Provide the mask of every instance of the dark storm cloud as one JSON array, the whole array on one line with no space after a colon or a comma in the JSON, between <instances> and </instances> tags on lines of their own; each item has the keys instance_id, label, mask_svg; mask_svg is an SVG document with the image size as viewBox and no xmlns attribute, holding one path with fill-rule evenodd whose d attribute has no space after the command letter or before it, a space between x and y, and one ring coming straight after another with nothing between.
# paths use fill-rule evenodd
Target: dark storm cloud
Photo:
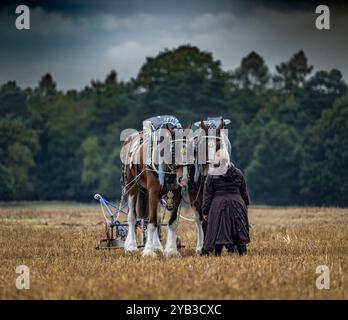
<instances>
[{"instance_id":1,"label":"dark storm cloud","mask_svg":"<svg viewBox=\"0 0 348 320\"><path fill-rule=\"evenodd\" d=\"M197 12L210 11L214 11L223 8L226 10L230 9L238 3L239 6L246 1L240 1L220 0L216 1L206 0L193 0L189 1L185 0L166 1L162 0L113 0L75 0L71 1L67 0L19 0L17 1L7 1L0 3L0 10L9 7L13 8L15 6L21 4L25 4L33 8L38 7L42 8L46 11L51 12L61 12L65 14L95 14L108 12L111 10L117 14L127 14L140 12L145 13L164 13L162 12L182 13L194 10Z\"/></svg>"},{"instance_id":2,"label":"dark storm cloud","mask_svg":"<svg viewBox=\"0 0 348 320\"><path fill-rule=\"evenodd\" d=\"M331 31L317 31L314 26L316 1L299 2L238 0L213 0L187 1L141 0L95 1L89 0L61 1L2 1L0 5L0 42L2 46L0 53L0 84L8 80L15 80L22 86L34 86L44 73L51 72L61 88L81 88L93 78L101 79L112 69L116 69L121 79L128 79L135 76L147 56L153 56L165 48L172 48L181 44L190 43L213 53L215 58L221 60L224 69L234 69L240 62L241 58L253 50L259 52L271 67L290 58L294 52L303 49L316 69L340 68L348 79L348 67L345 58L348 54L347 36L348 24L346 17L347 7L337 1L334 7L330 1L331 17ZM31 9L31 29L27 31L19 31L13 26L16 16L14 12L15 4L28 4Z\"/></svg>"},{"instance_id":3,"label":"dark storm cloud","mask_svg":"<svg viewBox=\"0 0 348 320\"><path fill-rule=\"evenodd\" d=\"M20 4L25 4L33 8L40 7L49 12L61 12L65 14L95 14L112 10L116 13L120 14L133 13L140 11L144 13L150 13L173 12L182 13L194 10L198 12L230 11L242 13L246 13L256 8L267 8L285 12L286 11L305 10L312 11L313 7L323 3L323 0L308 0L306 1L300 0L218 0L214 1L210 0L169 0L171 1L158 0L99 0L5 0L0 1L0 10L8 7L12 8ZM337 6L346 7L348 2L344 0L332 0L328 3L332 6Z\"/></svg>"},{"instance_id":4,"label":"dark storm cloud","mask_svg":"<svg viewBox=\"0 0 348 320\"><path fill-rule=\"evenodd\" d=\"M323 4L327 4L331 7L347 7L347 0L331 0L326 2L322 0L290 0L292 1L286 0L246 0L245 2L249 8L262 7L270 9L278 10L284 12L299 11L297 10L304 11L313 11L313 8L319 5Z\"/></svg>"}]
</instances>

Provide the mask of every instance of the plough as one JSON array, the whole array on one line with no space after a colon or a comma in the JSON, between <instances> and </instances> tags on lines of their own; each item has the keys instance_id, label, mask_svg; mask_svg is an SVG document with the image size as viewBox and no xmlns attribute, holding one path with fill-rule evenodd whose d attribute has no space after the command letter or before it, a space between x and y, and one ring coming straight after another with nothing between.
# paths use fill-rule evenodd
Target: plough
<instances>
[{"instance_id":1,"label":"plough","mask_svg":"<svg viewBox=\"0 0 348 320\"><path fill-rule=\"evenodd\" d=\"M100 204L102 213L104 218L105 226L105 236L100 242L96 249L99 250L117 248L124 248L125 240L127 236L128 232L128 224L119 221L120 213L126 216L129 214L124 210L127 206L127 204L123 204L122 200L118 206L110 202L104 198L99 194L95 194L94 199L98 200ZM146 240L146 236L147 220L143 219L136 219L136 230L140 230L143 235L143 244L137 247L143 247Z\"/></svg>"},{"instance_id":2,"label":"plough","mask_svg":"<svg viewBox=\"0 0 348 320\"><path fill-rule=\"evenodd\" d=\"M124 248L125 242L128 232L128 223L122 223L119 219L121 214L126 216L129 214L124 210L128 205L123 203L122 198L118 206L110 202L104 198L99 194L95 194L94 199L99 201L104 219L105 225L105 236L101 240L99 244L96 248L97 250L114 249ZM138 245L138 248L144 247L144 245L146 242L146 233L147 229L148 221L147 219L136 219L136 230L139 230L142 234L142 244ZM181 241L179 237L177 237L177 244L178 248L184 248L185 246L181 245ZM161 222L160 226L166 226L167 224Z\"/></svg>"}]
</instances>

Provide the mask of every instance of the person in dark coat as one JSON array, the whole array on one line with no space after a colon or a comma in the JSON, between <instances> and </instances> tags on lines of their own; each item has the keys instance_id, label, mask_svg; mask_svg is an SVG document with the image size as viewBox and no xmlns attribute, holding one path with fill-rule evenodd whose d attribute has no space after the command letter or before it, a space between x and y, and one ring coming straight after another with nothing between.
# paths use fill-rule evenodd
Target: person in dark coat
<instances>
[{"instance_id":1,"label":"person in dark coat","mask_svg":"<svg viewBox=\"0 0 348 320\"><path fill-rule=\"evenodd\" d=\"M215 255L221 255L223 246L226 246L228 251L233 251L236 245L239 254L244 256L247 252L246 245L250 242L249 231L249 224L248 220L247 207L250 203L245 180L241 171L234 164L230 163L223 166L219 163L219 168L211 170L206 180L204 187L202 212L205 219L207 219L207 227L203 249L203 254L210 254L215 248Z\"/></svg>"}]
</instances>

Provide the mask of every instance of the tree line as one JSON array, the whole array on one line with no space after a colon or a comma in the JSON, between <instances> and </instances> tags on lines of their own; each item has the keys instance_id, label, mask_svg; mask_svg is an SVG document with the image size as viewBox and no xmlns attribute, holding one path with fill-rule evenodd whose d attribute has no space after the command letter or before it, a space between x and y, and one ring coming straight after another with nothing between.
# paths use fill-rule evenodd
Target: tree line
<instances>
[{"instance_id":1,"label":"tree line","mask_svg":"<svg viewBox=\"0 0 348 320\"><path fill-rule=\"evenodd\" d=\"M115 199L121 194L120 182L121 165L119 154L121 146L120 133L125 128L141 129L143 119L154 115L169 114L178 117L184 126L210 116L222 116L232 121L228 127L233 160L245 173L253 203L277 205L333 205L346 206L348 202L348 88L339 69L314 71L304 52L300 51L278 65L272 73L259 53L252 52L242 59L239 67L234 70L224 71L212 54L190 45L184 45L175 49L162 51L155 57L148 57L136 77L126 82L118 80L116 71L111 71L103 81L93 81L82 90L59 91L52 75L45 74L34 88L21 88L12 80L0 86L0 200L67 200L90 201L95 191Z\"/></svg>"}]
</instances>

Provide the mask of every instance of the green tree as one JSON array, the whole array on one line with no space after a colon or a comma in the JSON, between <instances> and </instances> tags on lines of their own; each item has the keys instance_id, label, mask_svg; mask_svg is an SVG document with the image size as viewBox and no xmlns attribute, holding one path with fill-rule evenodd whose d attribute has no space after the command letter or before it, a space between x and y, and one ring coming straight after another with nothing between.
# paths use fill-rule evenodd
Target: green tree
<instances>
[{"instance_id":1,"label":"green tree","mask_svg":"<svg viewBox=\"0 0 348 320\"><path fill-rule=\"evenodd\" d=\"M28 102L33 121L34 128L39 132L39 136L41 148L35 159L36 163L35 170L36 196L40 199L77 199L81 197L80 192L80 183L82 156L81 144L82 138L85 132L86 116L78 102L78 96L75 91L70 91L65 94L55 90L56 86L51 76L46 74L41 80L38 87L33 92Z\"/></svg>"},{"instance_id":2,"label":"green tree","mask_svg":"<svg viewBox=\"0 0 348 320\"><path fill-rule=\"evenodd\" d=\"M246 170L246 174L253 201L257 203L266 203L279 205L297 202L299 193L299 138L295 129L285 124L272 120L262 129L260 140L254 151L253 159Z\"/></svg>"},{"instance_id":3,"label":"green tree","mask_svg":"<svg viewBox=\"0 0 348 320\"><path fill-rule=\"evenodd\" d=\"M322 112L327 109L331 108L336 99L340 97L345 95L348 91L347 85L343 79L342 75L340 71L336 69L332 69L331 71L320 71L316 72L314 76L307 81L305 88L305 93L301 100L301 106L306 115L309 124L313 124L316 120L320 118Z\"/></svg>"},{"instance_id":4,"label":"green tree","mask_svg":"<svg viewBox=\"0 0 348 320\"><path fill-rule=\"evenodd\" d=\"M295 54L294 54L288 62L284 62L276 66L276 74L274 78L275 87L286 92L292 91L298 88L303 88L307 79L309 75L313 70L313 66L308 64L308 60L303 51L301 50Z\"/></svg>"},{"instance_id":5,"label":"green tree","mask_svg":"<svg viewBox=\"0 0 348 320\"><path fill-rule=\"evenodd\" d=\"M301 104L298 98L294 95L283 94L279 94L279 92L272 92L264 106L260 110L254 118L251 124L256 127L262 127L266 124L273 119L279 122L279 123L283 123L296 128L299 133L306 127L307 123L307 119L305 113Z\"/></svg>"},{"instance_id":6,"label":"green tree","mask_svg":"<svg viewBox=\"0 0 348 320\"><path fill-rule=\"evenodd\" d=\"M119 183L122 167L119 156L121 146L120 133L125 128L141 129L143 118L165 113L176 115L184 125L209 116L222 116L231 120L228 130L232 146L232 160L246 171L254 201L265 203L290 204L299 201L299 191L302 203L325 204L345 204L344 195L346 191L346 118L347 85L339 70L319 71L310 77L312 69L303 51L299 51L288 61L277 66L275 74L271 76L263 58L254 51L244 57L236 70L228 72L222 70L220 62L210 53L190 45L184 45L172 50L166 50L146 60L135 79L125 82L119 81L116 71L111 71L103 81L94 80L82 90L59 91L53 77L48 73L43 76L36 87L23 90L14 82L10 81L0 86L0 109L2 116L0 123L0 196L2 200L29 199L91 200L94 192L99 192L113 199L120 194L121 188ZM301 164L301 181L299 182L299 160ZM270 87L270 76L274 81L274 86Z\"/></svg>"},{"instance_id":7,"label":"green tree","mask_svg":"<svg viewBox=\"0 0 348 320\"><path fill-rule=\"evenodd\" d=\"M15 192L16 192L14 185L14 179L8 167L2 164L0 164L0 200L2 201L13 200L15 196Z\"/></svg>"},{"instance_id":8,"label":"green tree","mask_svg":"<svg viewBox=\"0 0 348 320\"><path fill-rule=\"evenodd\" d=\"M9 116L13 117L24 116L26 113L26 96L24 92L18 87L14 81L10 81L0 87L0 112L2 116Z\"/></svg>"},{"instance_id":9,"label":"green tree","mask_svg":"<svg viewBox=\"0 0 348 320\"><path fill-rule=\"evenodd\" d=\"M269 70L265 63L264 59L258 54L253 51L241 60L241 64L231 75L232 83L239 88L244 89L252 89L250 90L259 89L264 89L269 81L270 79L270 75Z\"/></svg>"},{"instance_id":10,"label":"green tree","mask_svg":"<svg viewBox=\"0 0 348 320\"><path fill-rule=\"evenodd\" d=\"M91 192L97 192L100 185L101 172L103 169L104 163L102 153L102 149L96 136L90 136L83 141L82 146L84 156L83 161L83 167L81 176L81 180L82 184L86 186L86 188L91 190Z\"/></svg>"},{"instance_id":11,"label":"green tree","mask_svg":"<svg viewBox=\"0 0 348 320\"><path fill-rule=\"evenodd\" d=\"M319 205L326 205L331 204L344 206L348 204L347 196L348 188L348 134L348 94L338 100L333 107L323 112L322 116L314 125L307 130L303 145L303 154L301 166L301 191L304 201Z\"/></svg>"},{"instance_id":12,"label":"green tree","mask_svg":"<svg viewBox=\"0 0 348 320\"><path fill-rule=\"evenodd\" d=\"M49 96L55 94L57 90L56 89L56 84L53 79L52 75L50 73L46 73L41 79L39 83L39 90L41 95L44 96Z\"/></svg>"},{"instance_id":13,"label":"green tree","mask_svg":"<svg viewBox=\"0 0 348 320\"><path fill-rule=\"evenodd\" d=\"M19 118L15 119L9 119L5 118L0 120L0 180L2 180L0 187L0 199L4 200L19 199L28 199L31 195L34 189L33 179L30 173L30 169L34 167L34 154L38 151L39 147L36 133L32 130L26 127L24 123Z\"/></svg>"},{"instance_id":14,"label":"green tree","mask_svg":"<svg viewBox=\"0 0 348 320\"><path fill-rule=\"evenodd\" d=\"M216 115L217 109L220 114L227 111L226 96L227 75L221 69L220 61L214 60L211 53L200 51L197 47L186 45L173 50L166 50L160 53L154 58L147 58L146 63L142 67L135 81L137 91L143 95L143 107L140 114L141 118L143 118L157 114L170 113L180 117L184 114L187 118L187 122L195 121L209 115Z\"/></svg>"},{"instance_id":15,"label":"green tree","mask_svg":"<svg viewBox=\"0 0 348 320\"><path fill-rule=\"evenodd\" d=\"M306 125L306 118L300 104L294 96L281 94L273 91L269 91L263 100L257 99L260 103L258 112L253 116L249 122L245 120L241 124L232 140L233 152L232 154L233 158L241 168L245 169L248 167L254 156L254 151L256 147L260 142L261 134L264 128L270 121L274 120L280 123L285 124L296 129L299 133L303 131ZM237 117L231 116L234 125L236 123L235 118ZM245 110L241 109L240 113L247 113Z\"/></svg>"},{"instance_id":16,"label":"green tree","mask_svg":"<svg viewBox=\"0 0 348 320\"><path fill-rule=\"evenodd\" d=\"M252 123L248 125L243 122L236 134L236 138L232 140L232 157L233 161L235 161L238 166L244 170L248 167L253 158L254 150L259 142L261 127L254 126L252 121Z\"/></svg>"},{"instance_id":17,"label":"green tree","mask_svg":"<svg viewBox=\"0 0 348 320\"><path fill-rule=\"evenodd\" d=\"M134 86L130 83L117 82L117 75L115 71L112 71L106 78L104 82L94 86L95 97L94 102L89 111L88 120L88 128L92 134L96 134L98 136L105 135L109 126L113 126L114 124L123 122L125 117L129 116L126 127L130 125L132 121L132 118L134 123L134 113L138 110L140 105L138 96L134 93Z\"/></svg>"}]
</instances>

